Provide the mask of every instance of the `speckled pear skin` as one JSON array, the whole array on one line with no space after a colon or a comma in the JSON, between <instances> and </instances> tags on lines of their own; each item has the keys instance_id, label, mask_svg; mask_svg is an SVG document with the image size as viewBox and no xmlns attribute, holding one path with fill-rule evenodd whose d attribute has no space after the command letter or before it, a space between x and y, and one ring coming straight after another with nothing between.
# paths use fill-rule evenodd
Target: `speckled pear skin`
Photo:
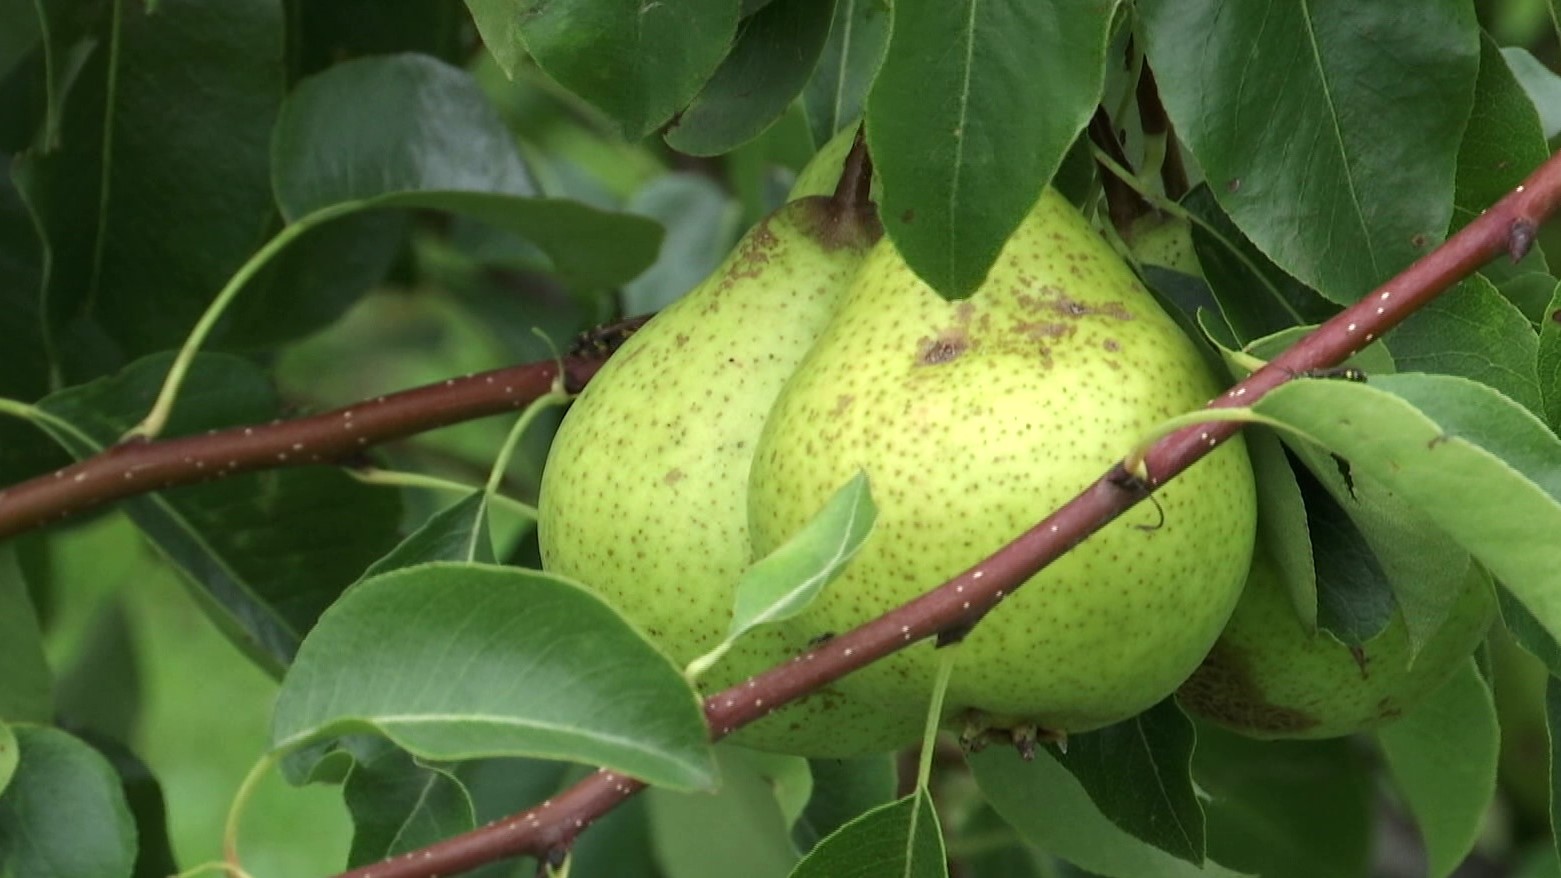
<instances>
[{"instance_id":1,"label":"speckled pear skin","mask_svg":"<svg viewBox=\"0 0 1561 878\"><path fill-rule=\"evenodd\" d=\"M752 229L711 277L651 320L616 352L570 408L551 447L540 491L539 537L544 567L592 586L682 665L719 643L730 621L734 584L751 560L745 504L749 466L765 417L784 383L823 328L880 230L870 212L843 211L819 196L790 203ZM833 725L870 725L868 713L828 690L738 733L738 743L814 756L856 755L864 749L841 750ZM716 691L803 652L808 637L775 627L751 632L699 682L704 692ZM859 742L866 749L889 749L900 730L885 727L883 738Z\"/></svg>"},{"instance_id":2,"label":"speckled pear skin","mask_svg":"<svg viewBox=\"0 0 1561 878\"><path fill-rule=\"evenodd\" d=\"M762 552L791 536L817 506L859 468L866 468L880 512L876 530L860 554L798 622L815 630L846 630L916 596L976 563L1092 483L1156 423L1205 405L1220 390L1195 348L1075 209L1050 190L1005 246L984 285L966 301L946 302L914 275L886 238L868 258L835 318L786 387L764 431L754 463L749 510L755 548ZM1242 443L1233 440L1156 493L1165 520L1146 502L1058 561L997 607L960 644L946 702L950 722L981 714L990 727L1038 724L1050 731L1083 732L1135 715L1168 695L1197 667L1229 617L1247 572L1256 527L1253 475ZM881 704L885 716L923 711L939 655L925 641L836 682L842 693Z\"/></svg>"},{"instance_id":3,"label":"speckled pear skin","mask_svg":"<svg viewBox=\"0 0 1561 878\"><path fill-rule=\"evenodd\" d=\"M1256 555L1249 580L1227 629L1198 670L1178 691L1178 700L1188 711L1247 736L1266 739L1339 737L1374 728L1411 710L1438 688L1483 640L1495 617L1496 604L1488 575L1475 564L1444 624L1432 636L1411 663L1406 625L1397 610L1385 628L1356 652L1325 632L1307 632L1265 553Z\"/></svg>"}]
</instances>

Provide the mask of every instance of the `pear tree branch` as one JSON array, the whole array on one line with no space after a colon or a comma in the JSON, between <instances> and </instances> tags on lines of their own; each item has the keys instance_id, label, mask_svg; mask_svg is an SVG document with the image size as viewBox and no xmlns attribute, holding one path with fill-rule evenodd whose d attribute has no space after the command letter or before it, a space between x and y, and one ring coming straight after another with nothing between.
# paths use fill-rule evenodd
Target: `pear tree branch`
<instances>
[{"instance_id":1,"label":"pear tree branch","mask_svg":"<svg viewBox=\"0 0 1561 878\"><path fill-rule=\"evenodd\" d=\"M989 611L1046 566L1233 436L1243 425L1231 422L1209 422L1185 428L1156 442L1143 457L1147 478L1136 477L1118 463L1073 499L988 558L918 598L751 679L707 698L703 706L712 739L718 739L876 660L932 636L942 643L958 640ZM1561 201L1561 157L1553 156L1511 193L1433 251L1298 342L1259 371L1209 403L1210 408L1247 407L1270 390L1300 374L1334 367L1411 315L1437 295L1505 251L1516 261L1531 248L1539 223L1554 212ZM340 874L337 878L427 878L452 875L507 857L532 855L545 864L559 865L576 837L593 822L644 787L640 782L602 769L540 805L422 849Z\"/></svg>"}]
</instances>

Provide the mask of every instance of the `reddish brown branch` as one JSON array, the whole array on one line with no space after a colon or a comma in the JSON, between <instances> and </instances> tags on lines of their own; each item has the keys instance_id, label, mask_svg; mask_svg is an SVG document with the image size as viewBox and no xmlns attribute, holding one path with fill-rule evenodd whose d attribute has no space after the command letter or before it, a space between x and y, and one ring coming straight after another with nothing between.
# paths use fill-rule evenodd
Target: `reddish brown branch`
<instances>
[{"instance_id":1,"label":"reddish brown branch","mask_svg":"<svg viewBox=\"0 0 1561 878\"><path fill-rule=\"evenodd\" d=\"M559 372L557 361L546 361L471 375L364 401L318 415L155 442L127 442L69 466L0 491L0 539L128 497L262 469L338 462L373 446L453 424L521 408L548 392ZM589 353L563 358L565 389L577 393L601 366L604 354Z\"/></svg>"},{"instance_id":2,"label":"reddish brown branch","mask_svg":"<svg viewBox=\"0 0 1561 878\"><path fill-rule=\"evenodd\" d=\"M1047 565L1148 495L1144 486L1117 465L1056 512L982 562L921 597L758 676L706 699L703 707L715 740L865 665L923 639L971 625ZM1333 367L1411 315L1418 308L1498 254L1523 250L1538 224L1561 203L1561 158L1559 154L1540 167L1516 190L1431 253L1322 326L1240 384L1210 403L1212 407L1245 406L1296 374ZM583 829L643 787L638 782L602 770L541 805L463 835L384 862L343 873L338 878L427 878L452 875L503 858L524 855L548 857L566 849ZM1176 476L1241 429L1237 423L1213 423L1176 432L1153 446L1146 458L1152 488Z\"/></svg>"}]
</instances>

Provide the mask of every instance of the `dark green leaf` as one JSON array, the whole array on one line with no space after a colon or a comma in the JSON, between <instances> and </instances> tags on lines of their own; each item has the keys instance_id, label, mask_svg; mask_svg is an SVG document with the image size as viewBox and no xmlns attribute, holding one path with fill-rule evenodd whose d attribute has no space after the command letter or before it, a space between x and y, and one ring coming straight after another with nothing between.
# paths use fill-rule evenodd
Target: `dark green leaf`
<instances>
[{"instance_id":1,"label":"dark green leaf","mask_svg":"<svg viewBox=\"0 0 1561 878\"><path fill-rule=\"evenodd\" d=\"M1323 741L1257 741L1205 724L1200 724L1194 762L1194 777L1206 794L1210 856L1233 867L1269 878L1367 878L1370 873L1375 796L1370 767L1361 748L1348 738Z\"/></svg>"},{"instance_id":2,"label":"dark green leaf","mask_svg":"<svg viewBox=\"0 0 1561 878\"><path fill-rule=\"evenodd\" d=\"M930 796L924 788L896 802L877 807L842 827L821 842L791 873L792 878L872 878L879 876L896 876L900 878L943 878L948 875L944 845L937 815Z\"/></svg>"},{"instance_id":3,"label":"dark green leaf","mask_svg":"<svg viewBox=\"0 0 1561 878\"><path fill-rule=\"evenodd\" d=\"M1415 818L1428 853L1431 878L1449 876L1474 847L1494 797L1500 733L1490 690L1472 661L1464 661L1460 671L1415 710L1378 730L1377 737L1399 790Z\"/></svg>"},{"instance_id":4,"label":"dark green leaf","mask_svg":"<svg viewBox=\"0 0 1561 878\"><path fill-rule=\"evenodd\" d=\"M675 3L624 4L618 0L576 0L564 4L543 0L466 0L484 42L501 66L513 77L528 55L550 76L618 121L628 139L641 139L686 106L708 80L730 48L738 23L739 4L733 0L685 0Z\"/></svg>"},{"instance_id":5,"label":"dark green leaf","mask_svg":"<svg viewBox=\"0 0 1561 878\"><path fill-rule=\"evenodd\" d=\"M1435 298L1385 337L1399 371L1458 375L1488 384L1536 413L1542 411L1541 395L1536 370L1538 342L1529 320L1487 280L1477 274Z\"/></svg>"},{"instance_id":6,"label":"dark green leaf","mask_svg":"<svg viewBox=\"0 0 1561 878\"><path fill-rule=\"evenodd\" d=\"M171 845L167 823L167 810L161 786L146 764L123 744L94 735L86 740L107 759L118 774L128 806L136 825L137 846L134 878L165 878L178 872Z\"/></svg>"},{"instance_id":7,"label":"dark green leaf","mask_svg":"<svg viewBox=\"0 0 1561 878\"><path fill-rule=\"evenodd\" d=\"M1542 321L1536 357L1536 367L1546 420L1554 431L1561 432L1561 285L1556 285Z\"/></svg>"},{"instance_id":8,"label":"dark green leaf","mask_svg":"<svg viewBox=\"0 0 1561 878\"><path fill-rule=\"evenodd\" d=\"M896 0L891 41L868 100L867 134L882 192L880 211L886 230L913 270L946 297L961 297L970 294L985 277L1005 241L1032 208L1096 106L1102 90L1106 44L1116 0L1074 0L1052 3L949 3L944 0Z\"/></svg>"},{"instance_id":9,"label":"dark green leaf","mask_svg":"<svg viewBox=\"0 0 1561 878\"><path fill-rule=\"evenodd\" d=\"M1311 536L1317 580L1317 621L1319 626L1347 645L1359 646L1374 638L1391 622L1396 608L1392 586L1370 544L1347 512L1306 468L1294 470L1306 502L1307 529Z\"/></svg>"},{"instance_id":10,"label":"dark green leaf","mask_svg":"<svg viewBox=\"0 0 1561 878\"><path fill-rule=\"evenodd\" d=\"M1522 648L1535 657L1555 676L1561 676L1561 644L1507 589L1497 589L1498 604L1503 623L1512 637Z\"/></svg>"},{"instance_id":11,"label":"dark green leaf","mask_svg":"<svg viewBox=\"0 0 1561 878\"><path fill-rule=\"evenodd\" d=\"M807 82L819 60L833 17L836 0L774 0L741 24L735 45L703 89L670 125L664 137L669 146L687 154L708 156L726 153L755 138L779 119Z\"/></svg>"},{"instance_id":12,"label":"dark green leaf","mask_svg":"<svg viewBox=\"0 0 1561 878\"><path fill-rule=\"evenodd\" d=\"M1190 766L1195 738L1192 724L1172 699L1168 699L1136 716L1097 731L1072 737L1066 753L1054 757L1079 781L1102 814L1132 836L1193 864L1202 863L1205 852L1204 816L1191 783ZM1041 758L1054 755L1048 748Z\"/></svg>"},{"instance_id":13,"label":"dark green leaf","mask_svg":"<svg viewBox=\"0 0 1561 878\"><path fill-rule=\"evenodd\" d=\"M647 793L651 832L657 861L665 873L680 878L724 878L735 874L751 878L782 878L799 859L790 839L790 821L773 781L763 773L762 755L727 745L716 749L720 765L720 787L713 792L677 793L656 788Z\"/></svg>"},{"instance_id":14,"label":"dark green leaf","mask_svg":"<svg viewBox=\"0 0 1561 878\"><path fill-rule=\"evenodd\" d=\"M400 55L364 59L339 65L302 83L282 107L272 145L273 176L278 201L288 221L315 224L326 217L359 210L391 207L430 208L455 212L525 237L550 257L556 272L584 288L616 285L631 278L654 261L661 231L644 218L602 211L575 201L542 198L492 106L468 74L426 56ZM599 247L602 240L613 240L613 248Z\"/></svg>"},{"instance_id":15,"label":"dark green leaf","mask_svg":"<svg viewBox=\"0 0 1561 878\"><path fill-rule=\"evenodd\" d=\"M1542 123L1542 134L1547 140L1561 133L1561 78L1523 47L1504 47L1501 52L1513 75L1528 95ZM1555 8L1555 0L1551 0L1551 9Z\"/></svg>"},{"instance_id":16,"label":"dark green leaf","mask_svg":"<svg viewBox=\"0 0 1561 878\"><path fill-rule=\"evenodd\" d=\"M967 757L977 782L990 804L1027 842L1104 878L1185 878L1189 876L1217 876L1231 878L1238 874L1209 861L1200 867L1143 842L1123 830L1100 811L1078 780L1055 760L1040 754L1031 761L1022 761L1011 749L993 747Z\"/></svg>"},{"instance_id":17,"label":"dark green leaf","mask_svg":"<svg viewBox=\"0 0 1561 878\"><path fill-rule=\"evenodd\" d=\"M1258 522L1258 538L1291 599L1303 627L1313 631L1317 625L1318 603L1318 585L1307 518L1307 509L1294 471L1278 439L1266 428L1250 427L1243 434L1256 479L1259 509Z\"/></svg>"},{"instance_id":18,"label":"dark green leaf","mask_svg":"<svg viewBox=\"0 0 1561 878\"><path fill-rule=\"evenodd\" d=\"M589 832L578 839L571 852L571 874L582 876L610 876L614 878L664 878L657 868L649 819L649 807L645 796L638 796L615 808L602 819L593 824Z\"/></svg>"},{"instance_id":19,"label":"dark green leaf","mask_svg":"<svg viewBox=\"0 0 1561 878\"><path fill-rule=\"evenodd\" d=\"M5 721L0 719L0 795L3 795L14 776L19 762L19 749L15 730Z\"/></svg>"},{"instance_id":20,"label":"dark green leaf","mask_svg":"<svg viewBox=\"0 0 1561 878\"><path fill-rule=\"evenodd\" d=\"M481 563L495 562L488 526L483 492L477 491L436 513L385 556L373 563L363 574L363 579L432 561L475 561Z\"/></svg>"},{"instance_id":21,"label":"dark green leaf","mask_svg":"<svg viewBox=\"0 0 1561 878\"><path fill-rule=\"evenodd\" d=\"M1556 852L1561 855L1561 822L1561 677L1552 675L1545 682L1545 716L1550 748L1549 753L1548 778L1550 794L1549 816L1552 844L1557 845Z\"/></svg>"},{"instance_id":22,"label":"dark green leaf","mask_svg":"<svg viewBox=\"0 0 1561 878\"><path fill-rule=\"evenodd\" d=\"M0 875L34 878L75 878L79 876L129 876L133 871L137 847L134 823L119 778L107 760L91 747L65 732L50 727L21 725L13 726L21 759L11 782L0 795Z\"/></svg>"},{"instance_id":23,"label":"dark green leaf","mask_svg":"<svg viewBox=\"0 0 1561 878\"><path fill-rule=\"evenodd\" d=\"M422 763L401 750L376 740L377 746L370 746L371 752L361 752L344 786L343 798L353 818L354 830L349 866L361 866L414 850L476 827L472 802L463 785L450 771Z\"/></svg>"},{"instance_id":24,"label":"dark green leaf","mask_svg":"<svg viewBox=\"0 0 1561 878\"><path fill-rule=\"evenodd\" d=\"M291 4L290 15L296 19L291 25L290 74L292 79L312 74L343 60L367 55L414 52L433 56L450 63L464 64L470 51L469 16L460 6L447 0L401 0L392 9L378 0L334 0L325 3L305 2Z\"/></svg>"},{"instance_id":25,"label":"dark green leaf","mask_svg":"<svg viewBox=\"0 0 1561 878\"><path fill-rule=\"evenodd\" d=\"M1506 194L1550 155L1538 113L1490 36L1482 36L1480 62L1473 109L1458 152L1453 228L1461 228Z\"/></svg>"},{"instance_id":26,"label":"dark green leaf","mask_svg":"<svg viewBox=\"0 0 1561 878\"><path fill-rule=\"evenodd\" d=\"M1503 296L1512 303L1534 324L1540 324L1548 318L1547 308L1557 288L1556 278L1552 277L1548 271L1521 271L1502 278L1498 272L1491 271L1492 267L1502 264L1501 259L1489 264L1481 274L1495 282ZM1531 251L1530 258L1538 251Z\"/></svg>"},{"instance_id":27,"label":"dark green leaf","mask_svg":"<svg viewBox=\"0 0 1561 878\"><path fill-rule=\"evenodd\" d=\"M392 572L358 584L327 611L305 641L279 695L273 727L274 746L287 749L328 735L373 730L423 759L452 760L497 756L537 756L600 764L656 784L683 789L711 786L715 777L697 699L678 671L640 634L591 593L559 577L523 569L441 562Z\"/></svg>"},{"instance_id":28,"label":"dark green leaf","mask_svg":"<svg viewBox=\"0 0 1561 878\"><path fill-rule=\"evenodd\" d=\"M836 0L834 18L818 64L803 91L801 101L815 148L820 148L838 133L862 118L869 88L878 71L889 37L890 12L885 0Z\"/></svg>"},{"instance_id":29,"label":"dark green leaf","mask_svg":"<svg viewBox=\"0 0 1561 878\"><path fill-rule=\"evenodd\" d=\"M1451 376L1406 374L1377 377L1368 384L1340 381L1293 381L1270 392L1255 405L1255 411L1293 426L1315 442L1349 459L1356 473L1376 480L1481 562L1554 635L1561 634L1561 595L1554 587L1554 571L1561 568L1561 545L1553 537L1561 528L1561 441L1531 414L1484 385Z\"/></svg>"},{"instance_id":30,"label":"dark green leaf","mask_svg":"<svg viewBox=\"0 0 1561 878\"><path fill-rule=\"evenodd\" d=\"M0 544L0 608L5 608L0 614L0 721L13 722L25 721L46 722L51 721L53 710L52 677L44 651L42 636L24 575L11 545Z\"/></svg>"},{"instance_id":31,"label":"dark green leaf","mask_svg":"<svg viewBox=\"0 0 1561 878\"><path fill-rule=\"evenodd\" d=\"M1339 304L1351 303L1440 241L1449 223L1458 145L1471 109L1479 55L1478 27L1470 4L1448 0L1403 5L1332 0L1304 3L1268 0L1231 5L1217 0L1147 0L1138 4L1146 47L1163 100L1179 133L1205 172L1213 194L1247 236L1281 267Z\"/></svg>"},{"instance_id":32,"label":"dark green leaf","mask_svg":"<svg viewBox=\"0 0 1561 878\"><path fill-rule=\"evenodd\" d=\"M656 263L624 286L622 294L623 313L630 316L658 312L695 287L724 260L737 234L738 211L729 196L714 182L702 175L675 173L659 177L635 193L625 209L657 220L667 229Z\"/></svg>"},{"instance_id":33,"label":"dark green leaf","mask_svg":"<svg viewBox=\"0 0 1561 878\"><path fill-rule=\"evenodd\" d=\"M6 280L0 284L0 338L6 339L6 368L0 370L0 396L31 402L48 392L50 356L47 350L42 319L42 254L32 219L8 175L0 176L0 277ZM0 482L6 481L4 466L5 450L0 450ZM8 443L0 437L0 448Z\"/></svg>"},{"instance_id":34,"label":"dark green leaf","mask_svg":"<svg viewBox=\"0 0 1561 878\"><path fill-rule=\"evenodd\" d=\"M334 468L286 468L238 476L137 498L124 504L132 519L195 584L205 609L233 640L273 672L285 666L320 612L373 561L394 545L400 505L394 492L362 485ZM39 405L84 432L91 442L57 436L76 456L84 456L116 442L148 410L168 369L169 357L161 355L140 360L119 374L53 395ZM179 398L165 435L184 435L219 426L267 422L277 414L275 394L257 367L231 356L209 355L198 358Z\"/></svg>"},{"instance_id":35,"label":"dark green leaf","mask_svg":"<svg viewBox=\"0 0 1561 878\"><path fill-rule=\"evenodd\" d=\"M894 757L890 754L875 754L851 759L813 759L809 761L813 782L813 794L800 818L793 827L792 836L798 847L804 852L851 820L872 808L890 801L894 795L897 781Z\"/></svg>"}]
</instances>

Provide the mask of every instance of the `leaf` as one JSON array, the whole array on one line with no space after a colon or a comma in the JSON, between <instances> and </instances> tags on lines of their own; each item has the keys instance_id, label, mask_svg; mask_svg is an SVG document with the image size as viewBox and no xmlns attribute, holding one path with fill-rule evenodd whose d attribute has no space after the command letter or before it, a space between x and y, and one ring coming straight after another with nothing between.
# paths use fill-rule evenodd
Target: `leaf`
<instances>
[{"instance_id":1,"label":"leaf","mask_svg":"<svg viewBox=\"0 0 1561 878\"><path fill-rule=\"evenodd\" d=\"M0 372L0 396L26 401L36 400L48 391L51 356L47 349L42 318L42 253L31 216L8 175L0 175L0 276L8 279L0 287L0 338L6 339L7 365ZM0 482L6 482L5 461L14 453L4 447L11 443L0 438Z\"/></svg>"},{"instance_id":2,"label":"leaf","mask_svg":"<svg viewBox=\"0 0 1561 878\"><path fill-rule=\"evenodd\" d=\"M701 91L670 125L664 137L668 145L683 153L704 156L720 155L756 138L776 121L804 87L817 64L830 29L836 0L773 0L740 25L735 45Z\"/></svg>"},{"instance_id":3,"label":"leaf","mask_svg":"<svg viewBox=\"0 0 1561 878\"><path fill-rule=\"evenodd\" d=\"M1306 501L1307 530L1311 534L1317 580L1317 625L1346 645L1359 646L1373 639L1391 623L1396 607L1391 583L1371 545L1348 513L1307 469L1296 472Z\"/></svg>"},{"instance_id":4,"label":"leaf","mask_svg":"<svg viewBox=\"0 0 1561 878\"><path fill-rule=\"evenodd\" d=\"M1298 741L1256 741L1200 722L1193 769L1207 811L1209 853L1220 862L1265 878L1367 878L1371 874L1372 826L1376 795L1371 766L1354 740Z\"/></svg>"},{"instance_id":5,"label":"leaf","mask_svg":"<svg viewBox=\"0 0 1561 878\"><path fill-rule=\"evenodd\" d=\"M39 217L49 251L48 300L58 353L76 365L67 371L73 378L95 377L129 359L178 344L224 283L254 250L257 234L273 214L266 149L285 86L282 66L284 22L280 0L241 0L215 5L197 0L160 0L154 15L142 3L126 7L114 19L123 22L113 52L108 51L109 34L98 35L103 47L89 56L64 107L59 147L18 157L15 179ZM94 338L92 352L70 342L70 335Z\"/></svg>"},{"instance_id":6,"label":"leaf","mask_svg":"<svg viewBox=\"0 0 1561 878\"><path fill-rule=\"evenodd\" d=\"M1557 285L1545 313L1545 318L1541 324L1536 359L1536 369L1543 402L1543 411L1551 429L1561 434L1561 285Z\"/></svg>"},{"instance_id":7,"label":"leaf","mask_svg":"<svg viewBox=\"0 0 1561 878\"><path fill-rule=\"evenodd\" d=\"M16 732L6 721L0 719L0 796L3 796L6 789L14 777L19 761L19 750Z\"/></svg>"},{"instance_id":8,"label":"leaf","mask_svg":"<svg viewBox=\"0 0 1561 878\"><path fill-rule=\"evenodd\" d=\"M391 207L430 208L454 212L520 235L547 253L561 277L583 287L607 287L626 281L653 262L661 234L653 223L638 217L599 210L575 201L540 197L497 113L468 74L423 55L401 55L361 59L341 64L301 83L282 106L272 143L274 189L283 214L290 223L312 226L327 218L359 210ZM597 246L602 239L615 241L611 249Z\"/></svg>"},{"instance_id":9,"label":"leaf","mask_svg":"<svg viewBox=\"0 0 1561 878\"><path fill-rule=\"evenodd\" d=\"M1491 693L1473 661L1464 661L1460 670L1415 711L1380 729L1376 735L1396 783L1416 821L1428 852L1430 877L1441 878L1450 875L1473 849L1495 795L1496 773L1500 734Z\"/></svg>"},{"instance_id":10,"label":"leaf","mask_svg":"<svg viewBox=\"0 0 1561 878\"><path fill-rule=\"evenodd\" d=\"M885 753L847 759L809 759L813 786L813 794L792 830L792 837L800 850L806 851L848 822L872 808L890 801L894 796L897 780L894 756Z\"/></svg>"},{"instance_id":11,"label":"leaf","mask_svg":"<svg viewBox=\"0 0 1561 878\"><path fill-rule=\"evenodd\" d=\"M1513 76L1528 95L1541 121L1543 136L1547 141L1561 132L1561 78L1523 47L1505 47L1500 50ZM1555 2L1551 0L1551 8L1555 9Z\"/></svg>"},{"instance_id":12,"label":"leaf","mask_svg":"<svg viewBox=\"0 0 1561 878\"><path fill-rule=\"evenodd\" d=\"M358 584L327 611L305 641L279 692L273 725L273 747L287 749L334 734L373 730L419 758L446 761L491 756L534 756L600 764L651 783L681 789L709 787L715 779L698 700L673 666L596 596L557 576L514 568L439 562L385 574Z\"/></svg>"},{"instance_id":13,"label":"leaf","mask_svg":"<svg viewBox=\"0 0 1561 878\"><path fill-rule=\"evenodd\" d=\"M1556 839L1561 839L1561 679L1551 674L1545 682L1545 710L1546 728L1549 740L1548 781L1550 793L1549 819L1553 845L1561 845ZM1556 852L1561 856L1561 847L1557 847Z\"/></svg>"},{"instance_id":14,"label":"leaf","mask_svg":"<svg viewBox=\"0 0 1561 878\"><path fill-rule=\"evenodd\" d=\"M1462 376L1491 386L1532 411L1541 412L1542 404L1536 368L1538 341L1529 320L1486 279L1476 274L1429 302L1386 336L1385 341L1400 372L1429 372Z\"/></svg>"},{"instance_id":15,"label":"leaf","mask_svg":"<svg viewBox=\"0 0 1561 878\"><path fill-rule=\"evenodd\" d=\"M1318 584L1307 520L1307 510L1297 478L1279 441L1270 430L1254 426L1245 430L1243 436L1256 479L1258 504L1258 540L1290 597L1300 622L1307 631L1316 631L1318 610Z\"/></svg>"},{"instance_id":16,"label":"leaf","mask_svg":"<svg viewBox=\"0 0 1561 878\"><path fill-rule=\"evenodd\" d=\"M1487 35L1482 35L1480 61L1473 108L1458 153L1453 229L1461 228L1506 194L1549 156L1545 130L1541 128L1540 116L1495 42Z\"/></svg>"},{"instance_id":17,"label":"leaf","mask_svg":"<svg viewBox=\"0 0 1561 878\"><path fill-rule=\"evenodd\" d=\"M135 823L137 840L134 878L164 878L178 872L171 846L167 824L166 806L161 786L146 764L124 745L115 740L89 735L86 740L107 759L117 774L128 806Z\"/></svg>"},{"instance_id":18,"label":"leaf","mask_svg":"<svg viewBox=\"0 0 1561 878\"><path fill-rule=\"evenodd\" d=\"M13 725L20 757L16 771L0 798L0 875L34 878L74 878L78 876L129 876L133 869L137 847L134 823L117 776L107 760L87 744L61 730L43 726Z\"/></svg>"},{"instance_id":19,"label":"leaf","mask_svg":"<svg viewBox=\"0 0 1561 878\"><path fill-rule=\"evenodd\" d=\"M1078 780L1057 761L1039 754L1027 763L1010 750L991 748L966 756L977 783L994 809L1029 843L1103 878L1178 878L1213 875L1228 878L1240 874L1210 862L1199 867L1133 837L1101 813Z\"/></svg>"},{"instance_id":20,"label":"leaf","mask_svg":"<svg viewBox=\"0 0 1561 878\"><path fill-rule=\"evenodd\" d=\"M790 823L769 780L740 748L726 746L715 749L720 763L720 786L713 792L674 792L655 788L647 792L648 810L656 860L665 874L688 878L725 878L734 874L752 878L779 878L786 875L798 858L790 838Z\"/></svg>"},{"instance_id":21,"label":"leaf","mask_svg":"<svg viewBox=\"0 0 1561 878\"><path fill-rule=\"evenodd\" d=\"M864 111L868 91L879 69L889 38L890 10L882 0L836 0L833 21L819 61L799 98L815 148L821 148L838 133L859 120Z\"/></svg>"},{"instance_id":22,"label":"leaf","mask_svg":"<svg viewBox=\"0 0 1561 878\"><path fill-rule=\"evenodd\" d=\"M1253 409L1294 427L1315 442L1349 459L1356 472L1375 478L1482 563L1554 637L1561 632L1561 594L1554 589L1554 571L1561 567L1561 546L1553 537L1561 528L1561 441L1530 413L1484 385L1451 376L1404 374L1373 378L1370 384L1336 381L1290 381L1264 396Z\"/></svg>"},{"instance_id":23,"label":"leaf","mask_svg":"<svg viewBox=\"0 0 1561 878\"><path fill-rule=\"evenodd\" d=\"M353 818L354 834L347 865L354 868L415 850L475 828L473 805L462 783L448 770L423 764L397 748L383 743L360 755L343 788L344 800Z\"/></svg>"},{"instance_id":24,"label":"leaf","mask_svg":"<svg viewBox=\"0 0 1561 878\"><path fill-rule=\"evenodd\" d=\"M1082 785L1101 814L1135 838L1195 865L1203 862L1205 851L1204 815L1194 791L1190 770L1195 737L1193 725L1170 698L1140 714L1100 730L1071 737L1066 754L1056 755L1047 747L1037 758L1054 758Z\"/></svg>"},{"instance_id":25,"label":"leaf","mask_svg":"<svg viewBox=\"0 0 1561 878\"><path fill-rule=\"evenodd\" d=\"M945 850L936 810L926 789L920 788L909 796L874 809L845 825L823 840L791 873L791 878L877 878L882 875L902 878L943 878L948 875Z\"/></svg>"},{"instance_id":26,"label":"leaf","mask_svg":"<svg viewBox=\"0 0 1561 878\"><path fill-rule=\"evenodd\" d=\"M1147 52L1164 103L1180 135L1205 172L1212 192L1242 231L1279 266L1336 303L1349 304L1439 242L1448 226L1458 146L1471 109L1479 55L1478 26L1471 6L1451 0L1406 5L1327 0L1304 3L1270 0L1231 5L1217 0L1147 0L1138 5Z\"/></svg>"},{"instance_id":27,"label":"leaf","mask_svg":"<svg viewBox=\"0 0 1561 878\"><path fill-rule=\"evenodd\" d=\"M707 177L689 173L674 173L659 177L637 191L626 206L627 211L655 219L666 229L663 244L655 263L624 286L622 291L623 313L630 316L657 312L682 296L711 274L730 250L737 233L738 210L724 190Z\"/></svg>"},{"instance_id":28,"label":"leaf","mask_svg":"<svg viewBox=\"0 0 1561 878\"><path fill-rule=\"evenodd\" d=\"M53 714L52 676L44 650L43 638L24 575L12 546L0 542L0 625L0 721L17 722L25 721L50 722Z\"/></svg>"},{"instance_id":29,"label":"leaf","mask_svg":"<svg viewBox=\"0 0 1561 878\"><path fill-rule=\"evenodd\" d=\"M729 50L738 25L738 4L732 0L685 0L675 3L624 3L617 0L577 0L559 4L546 0L466 0L484 42L500 65L513 78L528 54L542 70L566 88L600 108L619 123L627 140L637 140L649 134L686 106L709 79Z\"/></svg>"},{"instance_id":30,"label":"leaf","mask_svg":"<svg viewBox=\"0 0 1561 878\"><path fill-rule=\"evenodd\" d=\"M205 484L178 488L125 501L124 508L138 526L192 582L204 610L234 642L274 673L286 665L316 618L365 567L392 547L400 512L396 493L360 484L331 467L279 469L236 476ZM74 455L82 458L116 442L149 408L168 369L169 355L159 355L138 361L120 373L49 396L39 406L75 426L86 438L55 435ZM185 435L216 427L270 421L278 410L274 393L256 365L225 355L199 356L175 408L166 435Z\"/></svg>"},{"instance_id":31,"label":"leaf","mask_svg":"<svg viewBox=\"0 0 1561 878\"><path fill-rule=\"evenodd\" d=\"M386 555L373 563L363 574L362 579L369 579L378 575L433 561L474 561L486 564L496 563L489 533L483 491L476 491L436 513Z\"/></svg>"},{"instance_id":32,"label":"leaf","mask_svg":"<svg viewBox=\"0 0 1561 878\"><path fill-rule=\"evenodd\" d=\"M1116 0L1074 0L1052 3L950 3L945 0L898 0L893 5L891 42L868 99L867 137L882 190L880 213L886 230L912 269L947 298L967 296L982 282L1006 240L1032 208L1100 99L1103 85L1104 55Z\"/></svg>"}]
</instances>

